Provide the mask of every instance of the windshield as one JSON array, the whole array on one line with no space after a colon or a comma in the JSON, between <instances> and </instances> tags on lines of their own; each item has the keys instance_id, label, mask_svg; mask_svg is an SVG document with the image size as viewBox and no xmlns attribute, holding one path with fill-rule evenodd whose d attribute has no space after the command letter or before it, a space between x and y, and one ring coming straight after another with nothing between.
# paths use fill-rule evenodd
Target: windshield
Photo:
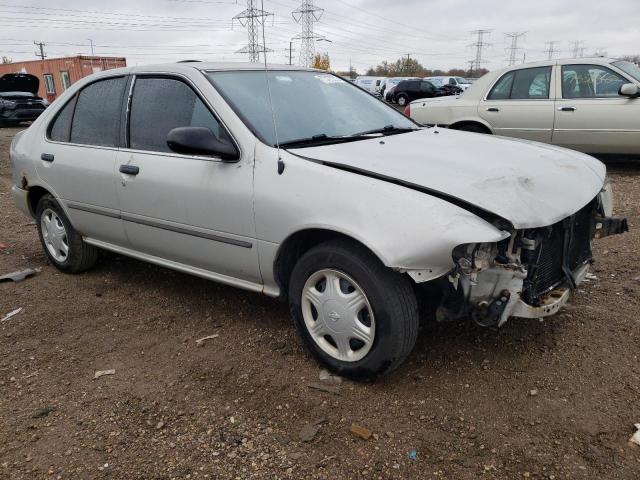
<instances>
[{"instance_id":1,"label":"windshield","mask_svg":"<svg viewBox=\"0 0 640 480\"><path fill-rule=\"evenodd\" d=\"M467 80L467 79L460 77L455 77L458 84L469 84L472 83Z\"/></svg>"},{"instance_id":2,"label":"windshield","mask_svg":"<svg viewBox=\"0 0 640 480\"><path fill-rule=\"evenodd\" d=\"M370 131L381 130L390 126L400 129L417 129L417 125L393 108L351 84L332 74L309 71L235 71L231 72L207 72L207 77L244 122L262 142L276 146L272 112L269 103L266 76L268 76L277 127L278 139L281 144L297 140L319 136L334 137L348 136Z\"/></svg>"},{"instance_id":3,"label":"windshield","mask_svg":"<svg viewBox=\"0 0 640 480\"><path fill-rule=\"evenodd\" d=\"M632 77L637 81L640 81L640 67L633 63L626 61L617 61L612 64L617 67Z\"/></svg>"}]
</instances>

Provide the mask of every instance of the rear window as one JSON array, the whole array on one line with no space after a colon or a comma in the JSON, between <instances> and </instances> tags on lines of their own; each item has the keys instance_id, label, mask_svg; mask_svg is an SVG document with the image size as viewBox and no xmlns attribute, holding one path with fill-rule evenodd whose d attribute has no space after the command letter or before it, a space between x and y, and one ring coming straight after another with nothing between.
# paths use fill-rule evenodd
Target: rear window
<instances>
[{"instance_id":1,"label":"rear window","mask_svg":"<svg viewBox=\"0 0 640 480\"><path fill-rule=\"evenodd\" d=\"M69 142L72 119L77 96L76 94L57 114L49 129L49 138L52 140L62 142Z\"/></svg>"},{"instance_id":2,"label":"rear window","mask_svg":"<svg viewBox=\"0 0 640 480\"><path fill-rule=\"evenodd\" d=\"M100 146L117 147L119 143L121 116L121 108L123 103L126 84L126 77L117 77L98 81L87 86L79 93L71 127L70 141L74 143Z\"/></svg>"}]
</instances>

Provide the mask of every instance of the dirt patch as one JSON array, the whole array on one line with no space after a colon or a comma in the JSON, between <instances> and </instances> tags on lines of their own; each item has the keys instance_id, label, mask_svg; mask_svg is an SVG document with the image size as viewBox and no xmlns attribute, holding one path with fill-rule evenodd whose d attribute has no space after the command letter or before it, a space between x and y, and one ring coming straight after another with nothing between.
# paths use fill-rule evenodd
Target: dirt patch
<instances>
[{"instance_id":1,"label":"dirt patch","mask_svg":"<svg viewBox=\"0 0 640 480\"><path fill-rule=\"evenodd\" d=\"M231 478L456 478L640 478L640 448L627 444L640 418L640 164L618 164L609 169L617 197L617 214L629 217L631 233L596 242L595 279L581 287L565 310L546 321L514 320L498 331L483 330L465 323L423 326L415 352L397 372L374 384L343 381L324 391L308 386L319 382L320 367L305 352L291 327L286 306L274 300L105 252L94 270L78 276L63 275L46 263L32 221L17 211L9 195L8 145L17 129L0 129L0 244L0 274L29 267L42 267L40 274L21 283L0 283L0 316L22 306L22 311L0 325L0 478L226 479ZM354 423L373 433L367 441L349 431ZM94 379L95 372L112 369L116 373ZM313 435L299 435L309 425L315 426ZM196 339L217 334L198 347Z\"/></svg>"}]
</instances>

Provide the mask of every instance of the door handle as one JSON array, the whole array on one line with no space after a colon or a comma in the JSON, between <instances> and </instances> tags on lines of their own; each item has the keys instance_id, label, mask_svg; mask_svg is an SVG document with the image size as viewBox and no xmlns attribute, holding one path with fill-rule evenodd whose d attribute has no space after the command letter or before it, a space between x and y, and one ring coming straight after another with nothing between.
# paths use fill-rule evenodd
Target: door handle
<instances>
[{"instance_id":1,"label":"door handle","mask_svg":"<svg viewBox=\"0 0 640 480\"><path fill-rule=\"evenodd\" d=\"M495 107L494 107L487 108L487 111L490 112L499 112L500 110L499 108Z\"/></svg>"},{"instance_id":2,"label":"door handle","mask_svg":"<svg viewBox=\"0 0 640 480\"><path fill-rule=\"evenodd\" d=\"M138 174L140 170L138 166L123 164L125 165L121 165L119 169L120 173L131 175L135 175L134 176Z\"/></svg>"},{"instance_id":3,"label":"door handle","mask_svg":"<svg viewBox=\"0 0 640 480\"><path fill-rule=\"evenodd\" d=\"M570 106L566 106L568 107L560 107L559 106L558 111L561 111L572 112L576 110L576 107Z\"/></svg>"},{"instance_id":4,"label":"door handle","mask_svg":"<svg viewBox=\"0 0 640 480\"><path fill-rule=\"evenodd\" d=\"M48 162L53 162L54 160L54 156L53 154L43 153L41 155L41 160Z\"/></svg>"}]
</instances>

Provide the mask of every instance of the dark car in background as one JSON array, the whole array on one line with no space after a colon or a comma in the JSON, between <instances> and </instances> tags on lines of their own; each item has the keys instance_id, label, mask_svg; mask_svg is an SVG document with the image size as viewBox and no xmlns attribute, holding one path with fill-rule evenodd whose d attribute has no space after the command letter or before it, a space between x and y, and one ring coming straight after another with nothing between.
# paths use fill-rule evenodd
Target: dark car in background
<instances>
[{"instance_id":1,"label":"dark car in background","mask_svg":"<svg viewBox=\"0 0 640 480\"><path fill-rule=\"evenodd\" d=\"M22 122L35 120L46 108L49 103L37 95L39 87L39 79L34 75L18 73L4 74L0 79L0 126L5 126L16 125Z\"/></svg>"},{"instance_id":2,"label":"dark car in background","mask_svg":"<svg viewBox=\"0 0 640 480\"><path fill-rule=\"evenodd\" d=\"M401 106L404 106L414 100L424 98L429 98L456 94L460 92L453 92L450 88L445 89L437 87L429 81L423 80L404 80L394 86L387 99L393 103L396 103Z\"/></svg>"}]
</instances>

